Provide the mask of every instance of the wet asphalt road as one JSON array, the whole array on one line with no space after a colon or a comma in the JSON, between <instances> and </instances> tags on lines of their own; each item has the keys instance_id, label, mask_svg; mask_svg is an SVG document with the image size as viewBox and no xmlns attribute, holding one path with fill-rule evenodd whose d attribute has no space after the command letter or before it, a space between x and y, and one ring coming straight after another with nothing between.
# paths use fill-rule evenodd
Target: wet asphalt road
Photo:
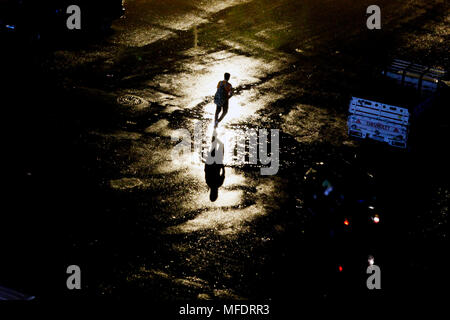
<instances>
[{"instance_id":1,"label":"wet asphalt road","mask_svg":"<svg viewBox=\"0 0 450 320\"><path fill-rule=\"evenodd\" d=\"M383 30L371 33L365 27L367 1L358 1L350 7L343 1L235 1L216 1L128 1L126 16L114 23L112 33L77 45L66 44L47 51L16 57L18 64L5 105L18 104L21 109L8 110L10 118L21 117L19 134L15 135L16 120L4 126L5 133L13 136L8 164L15 168L7 174L11 187L7 197L21 215L8 218L8 240L14 239L3 274L14 274L2 279L8 286L41 293L43 297L61 296L80 297L106 296L122 299L137 297L154 300L255 299L282 301L303 299L328 300L347 298L383 298L405 293L417 298L426 290L434 292L444 274L442 256L448 237L448 158L442 133L448 131L448 118L437 115L425 120L410 152L401 152L380 145L350 140L346 133L346 111L350 95L361 90L365 79L378 72L385 62L396 56L448 69L448 8L443 1L382 1ZM348 193L374 202L383 219L378 228L367 233L354 229L352 237L341 241L328 235L328 225L316 221L317 209L308 197L321 181L309 184L304 175L313 167ZM209 150L215 109L212 97L223 72L230 72L235 95L230 101L230 111L217 130L226 150L225 177L216 201L211 203L202 158L185 154L176 161L170 155L177 142L170 139L177 129L185 128L193 135L196 123L201 126L203 152ZM280 129L280 168L275 176L261 176L260 165L240 164L233 160L233 140L243 129ZM365 288L366 257L373 253L384 272L382 294L370 292ZM83 270L85 289L76 293L64 291L65 275L60 269L75 263ZM30 264L46 276L22 276ZM344 273L338 272L338 265L344 265Z\"/></svg>"}]
</instances>

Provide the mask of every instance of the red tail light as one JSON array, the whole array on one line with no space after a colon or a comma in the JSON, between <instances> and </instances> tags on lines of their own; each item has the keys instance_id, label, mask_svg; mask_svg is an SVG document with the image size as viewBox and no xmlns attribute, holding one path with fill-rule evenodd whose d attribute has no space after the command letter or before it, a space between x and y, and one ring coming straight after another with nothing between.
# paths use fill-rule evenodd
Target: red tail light
<instances>
[{"instance_id":1,"label":"red tail light","mask_svg":"<svg viewBox=\"0 0 450 320\"><path fill-rule=\"evenodd\" d=\"M380 221L380 219L378 215L375 215L373 218L373 222L376 224L378 224Z\"/></svg>"}]
</instances>

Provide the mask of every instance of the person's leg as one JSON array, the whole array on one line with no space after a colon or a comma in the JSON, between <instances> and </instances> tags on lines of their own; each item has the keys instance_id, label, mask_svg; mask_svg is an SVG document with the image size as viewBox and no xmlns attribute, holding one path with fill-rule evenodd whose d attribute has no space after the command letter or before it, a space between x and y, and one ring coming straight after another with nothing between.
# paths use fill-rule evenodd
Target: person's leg
<instances>
[{"instance_id":1,"label":"person's leg","mask_svg":"<svg viewBox=\"0 0 450 320\"><path fill-rule=\"evenodd\" d=\"M221 106L217 105L216 106L216 110L214 120L216 122L218 121L218 117L221 110Z\"/></svg>"},{"instance_id":2,"label":"person's leg","mask_svg":"<svg viewBox=\"0 0 450 320\"><path fill-rule=\"evenodd\" d=\"M218 122L222 121L223 117L224 118L228 111L228 101L227 101L222 108L222 113L218 120Z\"/></svg>"}]
</instances>

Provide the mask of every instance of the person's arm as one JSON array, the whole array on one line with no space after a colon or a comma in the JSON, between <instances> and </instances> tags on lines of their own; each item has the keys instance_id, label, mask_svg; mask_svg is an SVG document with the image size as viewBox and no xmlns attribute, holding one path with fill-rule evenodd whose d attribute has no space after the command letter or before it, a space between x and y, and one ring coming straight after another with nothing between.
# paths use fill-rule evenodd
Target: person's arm
<instances>
[{"instance_id":1,"label":"person's arm","mask_svg":"<svg viewBox=\"0 0 450 320\"><path fill-rule=\"evenodd\" d=\"M233 94L233 88L230 83L229 97L227 98L231 98Z\"/></svg>"},{"instance_id":2,"label":"person's arm","mask_svg":"<svg viewBox=\"0 0 450 320\"><path fill-rule=\"evenodd\" d=\"M219 176L220 180L219 179L220 183L220 185L221 187L223 183L225 178L225 170L224 165L221 165L219 172Z\"/></svg>"}]
</instances>

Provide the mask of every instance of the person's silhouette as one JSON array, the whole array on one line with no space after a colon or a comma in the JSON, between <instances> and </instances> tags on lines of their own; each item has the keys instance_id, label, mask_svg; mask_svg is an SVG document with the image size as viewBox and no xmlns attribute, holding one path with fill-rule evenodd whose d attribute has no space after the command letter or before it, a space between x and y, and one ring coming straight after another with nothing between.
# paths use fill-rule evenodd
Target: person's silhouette
<instances>
[{"instance_id":1,"label":"person's silhouette","mask_svg":"<svg viewBox=\"0 0 450 320\"><path fill-rule=\"evenodd\" d=\"M225 168L223 164L224 145L216 136L216 130L214 130L212 140L211 148L208 153L208 157L205 166L205 180L207 184L210 189L210 199L213 203L218 197L218 191L219 187L223 184L225 177Z\"/></svg>"},{"instance_id":2,"label":"person's silhouette","mask_svg":"<svg viewBox=\"0 0 450 320\"><path fill-rule=\"evenodd\" d=\"M217 85L217 90L216 95L218 95L217 100L215 100L216 106L216 110L214 120L214 127L217 127L219 122L224 118L228 111L229 104L229 100L233 94L233 89L232 85L228 82L230 78L230 74L225 72L224 76L224 80L220 81ZM222 113L219 118L220 111L222 111ZM224 96L220 95L221 92Z\"/></svg>"}]
</instances>

